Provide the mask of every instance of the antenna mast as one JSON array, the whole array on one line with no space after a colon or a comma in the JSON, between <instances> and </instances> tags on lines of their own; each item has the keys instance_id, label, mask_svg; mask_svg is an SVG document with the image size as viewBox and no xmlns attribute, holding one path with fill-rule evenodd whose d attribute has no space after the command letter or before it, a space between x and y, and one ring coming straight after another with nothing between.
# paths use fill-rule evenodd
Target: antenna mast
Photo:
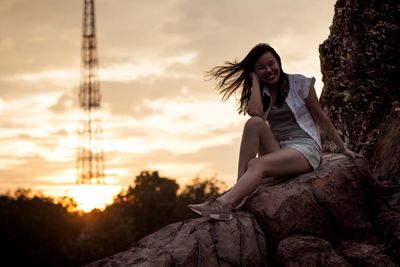
<instances>
[{"instance_id":1,"label":"antenna mast","mask_svg":"<svg viewBox=\"0 0 400 267\"><path fill-rule=\"evenodd\" d=\"M102 133L100 112L101 104L100 106L101 97L99 87L99 82L97 72L98 67L97 46L95 20L95 13L94 0L84 0L83 23L81 55L81 78L79 92L79 98L80 116L78 132L79 136L79 140L77 156L77 184L104 184L104 154L102 148Z\"/></svg>"}]
</instances>

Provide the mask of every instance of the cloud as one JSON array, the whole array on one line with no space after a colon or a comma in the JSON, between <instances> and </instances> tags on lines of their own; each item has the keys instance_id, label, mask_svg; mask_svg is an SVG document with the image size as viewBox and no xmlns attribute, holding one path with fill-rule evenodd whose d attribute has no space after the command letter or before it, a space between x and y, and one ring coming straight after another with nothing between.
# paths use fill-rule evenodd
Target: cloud
<instances>
[{"instance_id":1,"label":"cloud","mask_svg":"<svg viewBox=\"0 0 400 267\"><path fill-rule=\"evenodd\" d=\"M55 104L51 105L48 109L52 112L61 114L66 112L70 112L72 110L77 109L78 105L78 96L74 95L72 91L70 90L60 96ZM75 90L76 94L79 91Z\"/></svg>"},{"instance_id":2,"label":"cloud","mask_svg":"<svg viewBox=\"0 0 400 267\"><path fill-rule=\"evenodd\" d=\"M224 144L212 146L205 147L194 153L181 154L177 156L176 160L182 164L200 163L204 164L204 168L199 173L207 174L208 176L212 176L214 174L218 178L227 182L227 184L232 185L234 184L237 178L237 168L239 152L240 137L231 140L231 142ZM240 135L240 131L236 134Z\"/></svg>"},{"instance_id":3,"label":"cloud","mask_svg":"<svg viewBox=\"0 0 400 267\"><path fill-rule=\"evenodd\" d=\"M76 56L79 52L81 19L80 4L76 1L63 1L42 0L38 1L14 1L14 4L1 14L0 22L2 34L2 38L6 39L8 43L12 44L12 50L9 46L6 51L0 50L2 60L0 63L0 72L4 75L8 75L18 73L28 73L34 70L51 69L55 66L69 65L70 66L79 66L79 60Z\"/></svg>"},{"instance_id":4,"label":"cloud","mask_svg":"<svg viewBox=\"0 0 400 267\"><path fill-rule=\"evenodd\" d=\"M232 186L236 180L237 163L238 157L239 140L237 138L226 144L204 147L190 153L182 153L177 151L162 149L141 153L132 153L116 151L110 152L105 156L108 161L109 173L114 173L114 177L122 184L126 185L131 184L137 174L144 170L156 170L161 172L163 176L173 179L177 179L179 183L186 184L192 179L198 176L205 177L211 177L215 176ZM120 169L125 169L123 173L118 175L114 170Z\"/></svg>"},{"instance_id":5,"label":"cloud","mask_svg":"<svg viewBox=\"0 0 400 267\"><path fill-rule=\"evenodd\" d=\"M11 9L19 2L24 1L22 0L2 0L0 4L0 13L9 11Z\"/></svg>"},{"instance_id":6,"label":"cloud","mask_svg":"<svg viewBox=\"0 0 400 267\"><path fill-rule=\"evenodd\" d=\"M99 76L102 81L118 81L122 82L133 81L150 76L157 76L166 77L170 79L175 79L184 77L185 73L174 72L171 68L176 65L187 65L191 63L196 57L196 53L192 52L184 55L172 56L164 58L152 59L143 60L138 62L132 61L123 62L115 63L111 65L104 67L100 72Z\"/></svg>"},{"instance_id":7,"label":"cloud","mask_svg":"<svg viewBox=\"0 0 400 267\"><path fill-rule=\"evenodd\" d=\"M2 81L3 80L11 82L13 81L17 82L36 83L52 82L54 84L63 84L67 82L74 81L78 81L79 78L78 71L66 70L42 70L42 71L31 73L25 73L7 77L3 77Z\"/></svg>"},{"instance_id":8,"label":"cloud","mask_svg":"<svg viewBox=\"0 0 400 267\"><path fill-rule=\"evenodd\" d=\"M276 1L253 0L245 3L241 0L201 1L177 0L166 1L98 0L96 4L100 89L102 94L102 120L107 171L124 185L143 169L158 168L163 175L188 180L199 174L215 174L233 182L236 178L236 163L242 125L246 118L237 114L234 98L222 104L212 81L206 81L204 75L207 70L228 60L241 59L258 42L269 42L278 50L282 57L286 71L319 76L318 46L327 36L335 1L288 0ZM2 35L0 43L0 104L2 131L0 135L0 174L3 185L27 185L54 186L74 181L76 133L78 113L77 94L80 81L82 1L27 0L1 0L0 5L0 28Z\"/></svg>"},{"instance_id":9,"label":"cloud","mask_svg":"<svg viewBox=\"0 0 400 267\"><path fill-rule=\"evenodd\" d=\"M66 162L52 162L45 159L39 156L27 156L25 157L19 157L7 158L7 162L8 161L12 162L10 164L12 167L5 168L4 165L0 167L0 176L2 179L0 182L0 190L3 191L6 189L18 187L23 188L44 185L48 185L50 181L43 179L43 177L47 176L51 176L56 174L61 173L67 168L71 168L72 163ZM57 184L58 182L57 178L54 178L54 181L51 182ZM3 162L2 156L0 158Z\"/></svg>"}]
</instances>

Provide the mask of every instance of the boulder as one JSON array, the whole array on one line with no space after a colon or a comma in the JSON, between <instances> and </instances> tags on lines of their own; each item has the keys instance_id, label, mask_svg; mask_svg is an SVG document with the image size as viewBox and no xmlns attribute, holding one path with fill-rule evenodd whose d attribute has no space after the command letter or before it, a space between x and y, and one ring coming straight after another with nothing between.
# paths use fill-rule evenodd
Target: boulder
<instances>
[{"instance_id":1,"label":"boulder","mask_svg":"<svg viewBox=\"0 0 400 267\"><path fill-rule=\"evenodd\" d=\"M371 209L375 206L372 195L374 188L374 183L365 161L361 159L352 160L342 154L328 154L323 157L323 161L318 170L291 178L272 178L265 181L265 186L261 186L255 195L248 200L244 208L254 215L269 240L276 242L291 234L310 234L331 240L335 240L342 235L360 236L372 229L371 217Z\"/></svg>"},{"instance_id":2,"label":"boulder","mask_svg":"<svg viewBox=\"0 0 400 267\"><path fill-rule=\"evenodd\" d=\"M354 266L373 267L392 267L399 266L392 262L391 258L382 251L384 251L383 246L372 245L358 242L344 241L336 248L341 254L345 258Z\"/></svg>"},{"instance_id":3,"label":"boulder","mask_svg":"<svg viewBox=\"0 0 400 267\"><path fill-rule=\"evenodd\" d=\"M379 249L380 236L374 227L375 214L380 214L375 201L375 181L368 170L366 162L362 159L352 159L340 154L329 154L323 156L323 162L318 170L293 177L265 179L257 191L245 204L244 211L234 212L232 221L217 221L206 218L193 219L169 225L135 243L132 249L92 263L87 266L263 266L267 265L278 266L354 266L360 261L366 264L383 263L396 266L384 249Z\"/></svg>"},{"instance_id":4,"label":"boulder","mask_svg":"<svg viewBox=\"0 0 400 267\"><path fill-rule=\"evenodd\" d=\"M383 236L383 241L385 245L385 250L389 252L393 257L397 259L397 263L400 264L400 191L397 186L397 192L393 195L389 196L387 200L379 207L378 213L375 220L377 225L382 232Z\"/></svg>"},{"instance_id":5,"label":"boulder","mask_svg":"<svg viewBox=\"0 0 400 267\"><path fill-rule=\"evenodd\" d=\"M400 147L397 142L400 135L400 87L399 70L400 52L399 48L400 24L400 2L395 0L338 0L335 5L335 13L328 38L319 47L322 74L324 85L320 99L322 105L350 147L357 152L361 153L368 159L368 165L374 179L383 183L376 183L375 190L379 193L375 196L378 201L378 209L373 222L375 230L381 234L385 250L399 265L400 261L400 197L398 193L400 189ZM325 152L333 150L329 142L323 141Z\"/></svg>"},{"instance_id":6,"label":"boulder","mask_svg":"<svg viewBox=\"0 0 400 267\"><path fill-rule=\"evenodd\" d=\"M335 12L329 36L319 47L322 78L324 85L320 98L321 103L333 122L340 131L343 138L352 149L363 154L369 161L370 168L374 176L380 177L381 180L388 180L400 182L400 166L399 162L400 148L394 140L398 138L400 131L400 81L399 71L400 51L399 47L400 35L400 3L396 0L338 0L335 5ZM332 147L329 142L324 142L325 151L332 151Z\"/></svg>"},{"instance_id":7,"label":"boulder","mask_svg":"<svg viewBox=\"0 0 400 267\"><path fill-rule=\"evenodd\" d=\"M97 261L87 265L92 267L97 266L141 266L145 267L190 266L265 266L267 249L264 235L254 218L251 214L244 212L236 212L234 217L231 221L225 222L217 221L205 218L200 218L172 224L167 226L137 242L131 249Z\"/></svg>"},{"instance_id":8,"label":"boulder","mask_svg":"<svg viewBox=\"0 0 400 267\"><path fill-rule=\"evenodd\" d=\"M277 260L280 266L291 267L296 267L300 266L309 267L319 267L323 266L328 267L349 267L353 266L350 264L334 250L330 243L327 241L317 237L306 235L292 235L280 241L277 250Z\"/></svg>"}]
</instances>

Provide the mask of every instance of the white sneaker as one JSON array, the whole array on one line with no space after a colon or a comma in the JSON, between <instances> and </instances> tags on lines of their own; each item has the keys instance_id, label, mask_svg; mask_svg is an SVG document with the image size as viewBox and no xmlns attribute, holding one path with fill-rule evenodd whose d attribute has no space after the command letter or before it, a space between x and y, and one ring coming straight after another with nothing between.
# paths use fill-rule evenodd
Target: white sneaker
<instances>
[{"instance_id":1,"label":"white sneaker","mask_svg":"<svg viewBox=\"0 0 400 267\"><path fill-rule=\"evenodd\" d=\"M190 204L188 207L195 212L203 216L218 220L231 220L232 218L232 205L230 204L226 204L222 202L215 197L209 197L204 203L198 204Z\"/></svg>"}]
</instances>

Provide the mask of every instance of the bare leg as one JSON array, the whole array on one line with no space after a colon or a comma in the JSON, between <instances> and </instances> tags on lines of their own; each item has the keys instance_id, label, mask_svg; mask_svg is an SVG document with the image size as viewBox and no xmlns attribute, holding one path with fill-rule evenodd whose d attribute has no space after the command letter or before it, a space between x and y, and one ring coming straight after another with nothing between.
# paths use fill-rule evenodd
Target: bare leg
<instances>
[{"instance_id":1,"label":"bare leg","mask_svg":"<svg viewBox=\"0 0 400 267\"><path fill-rule=\"evenodd\" d=\"M293 175L303 173L311 170L312 168L303 155L298 151L291 149L280 149L280 150L266 154L260 157L251 159L248 163L247 169L240 179L237 182L230 190L219 198L222 202L233 204L252 192L261 184L262 177L282 176Z\"/></svg>"},{"instance_id":2,"label":"bare leg","mask_svg":"<svg viewBox=\"0 0 400 267\"><path fill-rule=\"evenodd\" d=\"M240 179L247 169L248 162L259 154L259 156L275 151L279 150L279 145L274 136L271 130L263 118L259 117L251 117L246 123L244 127L241 143L239 156L238 173L238 179Z\"/></svg>"}]
</instances>

